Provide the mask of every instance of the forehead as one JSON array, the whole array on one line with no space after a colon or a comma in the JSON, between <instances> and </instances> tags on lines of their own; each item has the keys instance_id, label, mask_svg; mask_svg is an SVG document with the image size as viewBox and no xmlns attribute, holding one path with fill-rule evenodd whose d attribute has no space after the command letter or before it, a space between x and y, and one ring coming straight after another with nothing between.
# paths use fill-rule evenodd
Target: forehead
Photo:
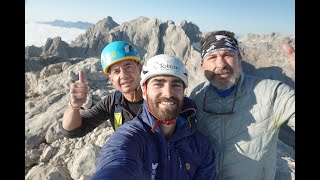
<instances>
[{"instance_id":1,"label":"forehead","mask_svg":"<svg viewBox=\"0 0 320 180\"><path fill-rule=\"evenodd\" d=\"M227 54L233 54L231 55L236 56L237 53L233 52L235 51L229 50L219 50L212 52L207 55L206 55L204 59L207 59L211 57L215 57L220 55L221 56Z\"/></svg>"},{"instance_id":2,"label":"forehead","mask_svg":"<svg viewBox=\"0 0 320 180\"><path fill-rule=\"evenodd\" d=\"M228 53L236 53L234 51L230 50L218 50L214 51L208 54L208 56L211 55L220 55Z\"/></svg>"},{"instance_id":3,"label":"forehead","mask_svg":"<svg viewBox=\"0 0 320 180\"><path fill-rule=\"evenodd\" d=\"M111 65L109 69L113 69L119 67L124 66L128 64L133 64L134 62L134 60L128 59L124 60L123 60L116 63L112 65Z\"/></svg>"},{"instance_id":4,"label":"forehead","mask_svg":"<svg viewBox=\"0 0 320 180\"><path fill-rule=\"evenodd\" d=\"M158 76L151 77L149 80L149 82L160 81L176 82L183 82L181 79L175 76L169 75L156 75Z\"/></svg>"}]
</instances>

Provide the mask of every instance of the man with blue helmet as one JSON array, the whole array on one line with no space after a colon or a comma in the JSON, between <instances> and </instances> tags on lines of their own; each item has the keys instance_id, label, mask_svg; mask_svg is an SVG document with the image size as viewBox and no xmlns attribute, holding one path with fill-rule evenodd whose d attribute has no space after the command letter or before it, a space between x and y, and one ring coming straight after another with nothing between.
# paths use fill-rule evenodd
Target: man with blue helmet
<instances>
[{"instance_id":1,"label":"man with blue helmet","mask_svg":"<svg viewBox=\"0 0 320 180\"><path fill-rule=\"evenodd\" d=\"M63 120L60 126L64 135L67 137L79 137L83 136L104 122L109 119L115 131L123 123L132 119L139 113L142 102L143 102L142 93L139 82L140 82L140 75L142 68L140 55L133 45L128 42L122 41L116 41L107 45L103 50L101 54L101 63L103 71L109 78L117 91L107 96L91 108L80 112L80 108L86 101L88 91L88 87L84 81L84 75L81 70L79 74L79 81L75 82L70 85L70 98L69 105L64 113Z\"/></svg>"}]
</instances>

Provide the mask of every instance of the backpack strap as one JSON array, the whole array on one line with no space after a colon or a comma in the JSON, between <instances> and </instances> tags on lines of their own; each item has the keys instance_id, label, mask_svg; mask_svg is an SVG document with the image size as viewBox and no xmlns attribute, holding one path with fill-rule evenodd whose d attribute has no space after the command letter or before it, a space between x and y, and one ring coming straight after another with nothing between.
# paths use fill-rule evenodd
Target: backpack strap
<instances>
[{"instance_id":1,"label":"backpack strap","mask_svg":"<svg viewBox=\"0 0 320 180\"><path fill-rule=\"evenodd\" d=\"M121 124L122 126L123 121L122 114L122 108L118 106L118 103L120 103L119 101L121 96L121 92L117 90L115 93L115 102L114 117L114 127L115 131Z\"/></svg>"}]
</instances>

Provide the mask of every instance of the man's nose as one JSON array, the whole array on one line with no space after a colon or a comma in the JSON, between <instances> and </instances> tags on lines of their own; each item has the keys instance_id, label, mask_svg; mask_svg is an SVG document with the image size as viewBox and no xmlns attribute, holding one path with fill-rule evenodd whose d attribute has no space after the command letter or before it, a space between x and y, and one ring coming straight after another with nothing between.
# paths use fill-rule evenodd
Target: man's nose
<instances>
[{"instance_id":1,"label":"man's nose","mask_svg":"<svg viewBox=\"0 0 320 180\"><path fill-rule=\"evenodd\" d=\"M219 55L216 60L215 63L216 68L223 69L226 65L226 61L224 57Z\"/></svg>"},{"instance_id":2,"label":"man's nose","mask_svg":"<svg viewBox=\"0 0 320 180\"><path fill-rule=\"evenodd\" d=\"M126 69L127 68L121 67L120 68L120 74L119 72L120 78L125 78L128 74L128 73Z\"/></svg>"},{"instance_id":3,"label":"man's nose","mask_svg":"<svg viewBox=\"0 0 320 180\"><path fill-rule=\"evenodd\" d=\"M168 98L171 98L173 95L173 87L169 84L171 83L165 83L164 87L163 88L163 95Z\"/></svg>"}]
</instances>

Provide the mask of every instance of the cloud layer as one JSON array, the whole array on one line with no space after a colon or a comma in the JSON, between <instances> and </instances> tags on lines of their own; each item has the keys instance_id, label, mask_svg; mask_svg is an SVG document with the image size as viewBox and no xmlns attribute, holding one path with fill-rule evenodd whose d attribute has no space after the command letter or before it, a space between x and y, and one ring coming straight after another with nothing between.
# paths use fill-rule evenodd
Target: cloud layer
<instances>
[{"instance_id":1,"label":"cloud layer","mask_svg":"<svg viewBox=\"0 0 320 180\"><path fill-rule=\"evenodd\" d=\"M72 42L71 41L75 40L78 35L85 33L86 30L82 29L72 28L66 28L62 27L54 26L32 22L28 23L26 21L25 26L25 46L29 46L33 45L39 47L44 46L46 42L47 38L53 38L59 36L64 41L70 44Z\"/></svg>"}]
</instances>

